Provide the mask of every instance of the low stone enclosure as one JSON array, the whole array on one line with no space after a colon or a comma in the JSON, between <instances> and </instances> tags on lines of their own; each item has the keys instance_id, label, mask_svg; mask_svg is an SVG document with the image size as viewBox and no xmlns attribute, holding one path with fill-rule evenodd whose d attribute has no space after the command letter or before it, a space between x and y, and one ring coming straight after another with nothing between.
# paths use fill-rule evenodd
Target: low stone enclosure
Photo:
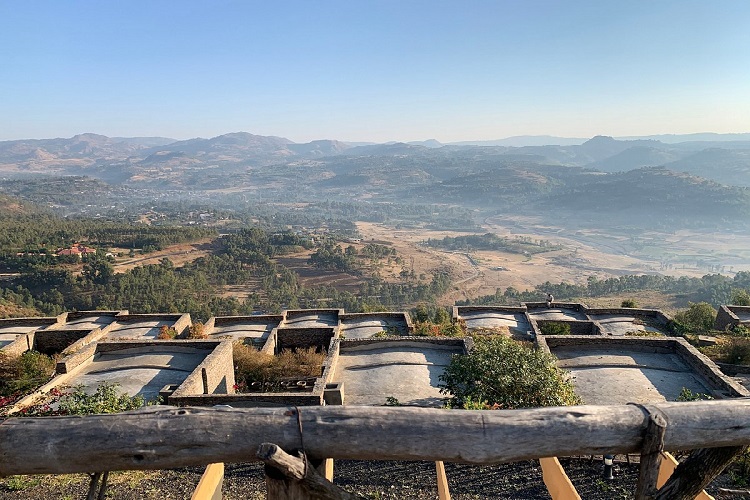
<instances>
[{"instance_id":1,"label":"low stone enclosure","mask_svg":"<svg viewBox=\"0 0 750 500\"><path fill-rule=\"evenodd\" d=\"M721 305L718 311L715 323L715 328L718 330L725 330L737 326L745 326L750 327L750 306L726 305Z\"/></svg>"},{"instance_id":2,"label":"low stone enclosure","mask_svg":"<svg viewBox=\"0 0 750 500\"><path fill-rule=\"evenodd\" d=\"M54 388L82 386L85 392L93 393L101 383L117 384L123 392L131 396L141 395L148 401L157 400L159 396L165 397L163 402L169 402L169 398L199 394L227 393L234 385L234 375L232 355L232 343L228 341L196 340L157 340L153 341L128 341L92 343L59 361L56 368L57 375L49 382L33 393L19 401L11 411L29 404L43 402L47 393Z\"/></svg>"},{"instance_id":3,"label":"low stone enclosure","mask_svg":"<svg viewBox=\"0 0 750 500\"><path fill-rule=\"evenodd\" d=\"M439 394L439 377L452 355L469 352L472 344L469 338L409 337L414 325L406 312L348 313L335 309L285 311L281 314L210 318L203 328L208 340L156 340L156 332L165 324L186 335L190 317L183 314L132 315L124 311L83 311L55 317L0 320L0 331L13 338L2 352L24 351L32 348L44 353L64 356L57 362L57 377L41 388L41 392L62 384L91 386L97 380L117 382L128 395L161 395L168 404L201 406L221 404L239 407L330 404L381 405L390 397L405 405L439 406L444 396ZM544 303L530 303L515 307L497 306L454 306L454 319L464 321L470 331L505 329L515 337L531 340L559 357L561 367L572 371L579 392L587 403L638 402L674 400L682 387L719 398L748 395L745 389L721 373L713 363L681 339L612 333L611 324L628 324L617 331L638 327L648 331L668 331L669 318L656 310L619 308L596 309L580 304L555 303L548 309ZM244 386L237 392L233 360L234 342L241 342L262 354L277 356L283 352L311 348L324 355L320 370L276 386ZM564 323L570 326L570 335L542 335L544 324Z\"/></svg>"},{"instance_id":4,"label":"low stone enclosure","mask_svg":"<svg viewBox=\"0 0 750 500\"><path fill-rule=\"evenodd\" d=\"M527 339L537 335L543 335L544 326L554 323L566 324L572 335L584 335L618 337L629 336L656 336L669 334L671 319L660 310L628 308L591 308L579 303L556 303L549 307L544 303L525 303L515 307L507 306L453 306L453 321L463 321L469 331L479 332L484 331L508 330L508 334L516 338Z\"/></svg>"},{"instance_id":5,"label":"low stone enclosure","mask_svg":"<svg viewBox=\"0 0 750 500\"><path fill-rule=\"evenodd\" d=\"M55 317L40 317L18 318L4 319L0 320L0 352L9 356L19 355L27 350L34 349L34 332L65 322L67 312Z\"/></svg>"},{"instance_id":6,"label":"low stone enclosure","mask_svg":"<svg viewBox=\"0 0 750 500\"><path fill-rule=\"evenodd\" d=\"M571 336L538 336L536 340L538 348L551 352L558 358L558 366L570 372L576 393L583 399L584 404L621 404L632 403L645 404L677 400L683 388L718 399L750 396L750 392L741 385L724 374L719 367L682 338L600 337Z\"/></svg>"},{"instance_id":7,"label":"low stone enclosure","mask_svg":"<svg viewBox=\"0 0 750 500\"><path fill-rule=\"evenodd\" d=\"M453 355L468 353L472 345L471 338L395 337L378 339L336 339L332 346L334 361L334 384L329 384L326 400L327 404L382 406L391 398L391 404L428 407L442 407L444 398L439 389L439 378Z\"/></svg>"}]
</instances>

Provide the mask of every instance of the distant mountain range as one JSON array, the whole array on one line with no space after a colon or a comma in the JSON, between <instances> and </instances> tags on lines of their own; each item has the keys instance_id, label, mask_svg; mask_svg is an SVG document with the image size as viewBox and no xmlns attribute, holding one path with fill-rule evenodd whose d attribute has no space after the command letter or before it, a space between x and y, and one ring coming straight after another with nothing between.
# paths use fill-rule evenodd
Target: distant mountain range
<instances>
[{"instance_id":1,"label":"distant mountain range","mask_svg":"<svg viewBox=\"0 0 750 500\"><path fill-rule=\"evenodd\" d=\"M608 173L625 172L646 167L663 167L729 185L750 187L750 134L705 134L667 135L620 139L599 135L588 140L547 136L520 136L494 141L483 141L443 144L434 140L355 145L335 140L318 140L301 144L282 137L256 135L244 132L235 132L207 139L199 138L178 141L160 137L112 138L95 134L81 134L70 138L0 141L0 175L84 175L111 183L134 187L182 189L219 189L245 182L249 189L258 189L263 178L269 184L272 177L282 178L286 175L300 176L300 169L304 169L310 185L324 180L327 186L369 184L371 189L398 180L391 177L397 170L403 177L403 185L439 183L464 176L486 176L502 168L524 168L528 165L543 166L548 171L554 167L573 167Z\"/></svg>"},{"instance_id":2,"label":"distant mountain range","mask_svg":"<svg viewBox=\"0 0 750 500\"><path fill-rule=\"evenodd\" d=\"M352 144L334 140L320 140L299 144L285 138L237 132L214 137L176 141L161 137L113 138L95 134L82 134L66 139L21 140L0 142L0 188L4 193L73 212L74 204L93 199L116 200L118 205L157 198L165 192L181 193L232 209L240 199L285 202L331 200L356 203L449 204L470 208L480 213L509 212L561 217L577 223L630 225L636 223L659 227L714 227L718 224L745 224L750 218L750 136L746 134L719 135L709 134L689 135L686 142L663 142L655 138L617 139L601 135L585 140L548 137L521 137L475 144L444 144L431 140L408 143ZM667 136L670 141L682 136Z\"/></svg>"}]
</instances>

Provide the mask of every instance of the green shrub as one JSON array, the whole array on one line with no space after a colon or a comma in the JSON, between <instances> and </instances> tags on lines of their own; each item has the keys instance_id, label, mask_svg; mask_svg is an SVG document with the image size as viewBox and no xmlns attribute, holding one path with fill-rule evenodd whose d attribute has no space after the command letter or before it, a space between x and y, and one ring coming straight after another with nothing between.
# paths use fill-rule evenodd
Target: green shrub
<instances>
[{"instance_id":1,"label":"green shrub","mask_svg":"<svg viewBox=\"0 0 750 500\"><path fill-rule=\"evenodd\" d=\"M703 393L693 392L687 387L682 387L681 391L676 400L676 401L681 402L695 401L704 400L712 400L714 399L711 395Z\"/></svg>"},{"instance_id":2,"label":"green shrub","mask_svg":"<svg viewBox=\"0 0 750 500\"><path fill-rule=\"evenodd\" d=\"M49 356L35 351L28 351L19 356L13 357L0 354L0 396L10 396L17 393L23 393L35 389L50 379L54 373L55 360Z\"/></svg>"},{"instance_id":3,"label":"green shrub","mask_svg":"<svg viewBox=\"0 0 750 500\"><path fill-rule=\"evenodd\" d=\"M621 308L638 308L638 304L637 303L634 299L626 299L621 302Z\"/></svg>"},{"instance_id":4,"label":"green shrub","mask_svg":"<svg viewBox=\"0 0 750 500\"><path fill-rule=\"evenodd\" d=\"M460 408L480 404L502 409L525 408L579 404L580 400L574 392L573 385L563 372L557 368L554 357L550 354L533 348L504 336L495 337L476 337L474 348L468 355L454 355L449 365L440 377L440 389L442 394L450 394L449 407Z\"/></svg>"},{"instance_id":5,"label":"green shrub","mask_svg":"<svg viewBox=\"0 0 750 500\"><path fill-rule=\"evenodd\" d=\"M548 322L540 324L539 328L542 335L571 335L571 327L569 323L563 322Z\"/></svg>"},{"instance_id":6,"label":"green shrub","mask_svg":"<svg viewBox=\"0 0 750 500\"><path fill-rule=\"evenodd\" d=\"M726 337L718 344L700 349L701 351L715 361L731 364L746 365L750 365L750 338L740 337Z\"/></svg>"},{"instance_id":7,"label":"green shrub","mask_svg":"<svg viewBox=\"0 0 750 500\"><path fill-rule=\"evenodd\" d=\"M119 384L102 382L93 394L88 394L82 386L76 386L69 393L58 389L51 390L49 394L51 398L42 403L24 408L14 416L48 416L71 415L84 415L108 413L117 413L137 409L148 404L156 404L147 401L141 396L130 396L119 390Z\"/></svg>"},{"instance_id":8,"label":"green shrub","mask_svg":"<svg viewBox=\"0 0 750 500\"><path fill-rule=\"evenodd\" d=\"M690 303L688 309L675 314L674 320L677 325L677 330L682 333L693 332L705 333L713 329L716 317L716 312L712 306L706 302Z\"/></svg>"}]
</instances>

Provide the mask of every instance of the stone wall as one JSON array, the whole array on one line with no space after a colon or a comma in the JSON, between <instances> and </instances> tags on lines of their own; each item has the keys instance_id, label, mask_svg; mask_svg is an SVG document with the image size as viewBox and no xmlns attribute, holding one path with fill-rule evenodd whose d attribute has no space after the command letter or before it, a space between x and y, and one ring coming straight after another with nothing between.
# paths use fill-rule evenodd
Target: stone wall
<instances>
[{"instance_id":1,"label":"stone wall","mask_svg":"<svg viewBox=\"0 0 750 500\"><path fill-rule=\"evenodd\" d=\"M5 346L0 350L5 356L16 357L33 348L33 338L34 332L19 335L15 340Z\"/></svg>"},{"instance_id":2,"label":"stone wall","mask_svg":"<svg viewBox=\"0 0 750 500\"><path fill-rule=\"evenodd\" d=\"M327 349L331 340L335 336L336 329L332 327L326 328L278 328L276 334L276 342L275 351L277 353L284 349L290 349L314 347L318 350Z\"/></svg>"},{"instance_id":3,"label":"stone wall","mask_svg":"<svg viewBox=\"0 0 750 500\"><path fill-rule=\"evenodd\" d=\"M231 341L215 341L195 340L197 341L168 342L176 346L206 349L212 350L205 358L186 378L173 393L174 397L204 394L204 376L208 394L220 394L233 393L235 383L233 357L233 345ZM163 342L156 344L162 346ZM169 399L171 402L172 395Z\"/></svg>"},{"instance_id":4,"label":"stone wall","mask_svg":"<svg viewBox=\"0 0 750 500\"><path fill-rule=\"evenodd\" d=\"M474 312L494 312L523 313L527 311L527 306L453 306L453 311L452 315L454 320L460 319L462 314ZM544 307L546 307L545 303Z\"/></svg>"},{"instance_id":5,"label":"stone wall","mask_svg":"<svg viewBox=\"0 0 750 500\"><path fill-rule=\"evenodd\" d=\"M537 347L548 352L555 347L564 347L571 346L583 348L598 348L607 347L615 349L619 348L623 348L645 352L662 353L670 353L675 352L675 345L678 339L674 338L626 337L586 336L563 335L561 336L537 336L536 341Z\"/></svg>"},{"instance_id":6,"label":"stone wall","mask_svg":"<svg viewBox=\"0 0 750 500\"><path fill-rule=\"evenodd\" d=\"M344 314L344 309L336 309L330 308L332 309L294 309L285 311L285 320L291 320L299 317L317 314L322 315L328 314L332 315L337 319L342 314Z\"/></svg>"},{"instance_id":7,"label":"stone wall","mask_svg":"<svg viewBox=\"0 0 750 500\"><path fill-rule=\"evenodd\" d=\"M191 319L189 314L185 313L186 314L122 314L117 316L117 323L124 324L133 322L154 320L171 322L170 326L177 332L178 336L182 335L192 324Z\"/></svg>"},{"instance_id":8,"label":"stone wall","mask_svg":"<svg viewBox=\"0 0 750 500\"><path fill-rule=\"evenodd\" d=\"M323 404L323 393L318 394L314 393L295 394L291 393L224 394L194 395L173 395L168 398L169 404L180 406L204 406L227 405L240 408L243 407L268 407L291 406L319 406Z\"/></svg>"},{"instance_id":9,"label":"stone wall","mask_svg":"<svg viewBox=\"0 0 750 500\"><path fill-rule=\"evenodd\" d=\"M681 338L676 338L675 351L691 368L694 371L710 382L716 390L712 395L717 398L730 397L745 397L750 396L750 392L741 385L725 375L715 363L696 349L685 340Z\"/></svg>"},{"instance_id":10,"label":"stone wall","mask_svg":"<svg viewBox=\"0 0 750 500\"><path fill-rule=\"evenodd\" d=\"M281 323L285 318L285 314L281 314L277 315L260 315L238 316L227 316L213 317L205 324L208 325L210 321L212 326L218 326L239 324L264 322L271 323Z\"/></svg>"},{"instance_id":11,"label":"stone wall","mask_svg":"<svg viewBox=\"0 0 750 500\"><path fill-rule=\"evenodd\" d=\"M51 356L57 354L63 353L67 350L73 351L79 349L87 344L86 339L93 339L98 338L99 329L92 330L86 329L84 330L40 330L33 333L34 342L33 343L34 349L40 352Z\"/></svg>"},{"instance_id":12,"label":"stone wall","mask_svg":"<svg viewBox=\"0 0 750 500\"><path fill-rule=\"evenodd\" d=\"M726 330L734 326L741 324L739 317L733 312L736 310L750 313L750 307L746 306L742 306L720 305L715 322L715 328L718 330Z\"/></svg>"},{"instance_id":13,"label":"stone wall","mask_svg":"<svg viewBox=\"0 0 750 500\"><path fill-rule=\"evenodd\" d=\"M394 319L398 321L403 321L408 332L412 332L414 329L413 323L409 313L404 311L399 312L382 312L360 313L343 313L339 314L339 321L362 319L367 320L367 319L376 320L382 318Z\"/></svg>"}]
</instances>

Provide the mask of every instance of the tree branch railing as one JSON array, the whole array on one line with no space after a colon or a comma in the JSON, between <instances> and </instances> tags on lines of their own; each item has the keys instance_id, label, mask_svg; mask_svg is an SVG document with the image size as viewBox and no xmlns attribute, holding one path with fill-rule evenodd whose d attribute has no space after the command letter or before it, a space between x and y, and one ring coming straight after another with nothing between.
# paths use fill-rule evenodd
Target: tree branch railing
<instances>
[{"instance_id":1,"label":"tree branch railing","mask_svg":"<svg viewBox=\"0 0 750 500\"><path fill-rule=\"evenodd\" d=\"M77 473L104 470L148 470L200 465L219 462L245 462L257 460L256 453L261 443L273 443L287 451L298 450L313 458L380 460L415 460L491 464L545 457L642 452L652 455L657 451L700 449L712 457L712 463L725 464L731 446L737 451L750 443L750 398L726 400L659 404L648 406L576 406L520 410L478 411L443 410L402 407L365 407L345 406L266 408L249 409L149 407L135 412L77 417L11 418L0 424L0 475ZM652 435L654 411L665 421L656 441ZM673 488L674 476L665 487Z\"/></svg>"}]
</instances>

